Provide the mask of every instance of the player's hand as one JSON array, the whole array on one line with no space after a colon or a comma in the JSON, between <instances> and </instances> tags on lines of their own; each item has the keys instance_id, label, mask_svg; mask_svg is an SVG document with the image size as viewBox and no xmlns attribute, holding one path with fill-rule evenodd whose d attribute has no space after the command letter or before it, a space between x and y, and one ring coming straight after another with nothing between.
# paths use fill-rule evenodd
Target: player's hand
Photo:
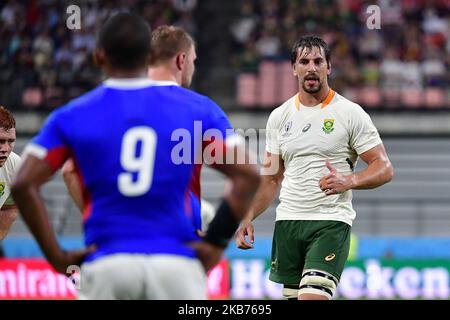
<instances>
[{"instance_id":1,"label":"player's hand","mask_svg":"<svg viewBox=\"0 0 450 320\"><path fill-rule=\"evenodd\" d=\"M254 248L253 247L254 239L254 228L252 222L248 220L243 220L240 225L240 226L236 232L236 246L241 249L245 250ZM246 240L246 236L248 236L249 240L249 241Z\"/></svg>"},{"instance_id":2,"label":"player's hand","mask_svg":"<svg viewBox=\"0 0 450 320\"><path fill-rule=\"evenodd\" d=\"M204 241L195 242L188 244L195 249L197 256L201 262L206 272L212 269L216 264L220 262L224 251L224 248L216 246Z\"/></svg>"},{"instance_id":3,"label":"player's hand","mask_svg":"<svg viewBox=\"0 0 450 320\"><path fill-rule=\"evenodd\" d=\"M200 238L204 238L206 236L206 232L199 229L198 230L197 228L196 233Z\"/></svg>"},{"instance_id":4,"label":"player's hand","mask_svg":"<svg viewBox=\"0 0 450 320\"><path fill-rule=\"evenodd\" d=\"M333 167L328 159L326 161L326 167L329 169L330 173L319 180L319 186L322 191L327 195L339 194L344 192L352 188L353 184L353 180L354 174L348 175L344 175L340 173Z\"/></svg>"},{"instance_id":5,"label":"player's hand","mask_svg":"<svg viewBox=\"0 0 450 320\"><path fill-rule=\"evenodd\" d=\"M54 269L59 273L69 276L68 270L69 266L74 266L72 265L80 266L84 260L86 256L92 253L96 250L96 247L93 245L87 248L79 250L65 251L61 251L57 258L51 259L50 262Z\"/></svg>"}]
</instances>

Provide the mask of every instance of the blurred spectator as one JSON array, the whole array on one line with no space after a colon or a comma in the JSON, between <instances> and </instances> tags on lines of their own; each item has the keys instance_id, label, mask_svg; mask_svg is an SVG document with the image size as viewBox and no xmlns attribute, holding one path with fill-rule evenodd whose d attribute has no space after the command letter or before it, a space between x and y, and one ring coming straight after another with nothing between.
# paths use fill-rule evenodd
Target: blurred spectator
<instances>
[{"instance_id":1,"label":"blurred spectator","mask_svg":"<svg viewBox=\"0 0 450 320\"><path fill-rule=\"evenodd\" d=\"M247 42L250 38L258 22L258 17L254 10L254 6L252 2L247 0L248 1L242 1L240 11L241 15L231 26L231 31L235 41L239 43L239 44L243 44Z\"/></svg>"},{"instance_id":2,"label":"blurred spectator","mask_svg":"<svg viewBox=\"0 0 450 320\"><path fill-rule=\"evenodd\" d=\"M68 40L67 40L62 43L61 47L56 50L55 57L55 62L58 64L66 63L70 65L72 64L74 56L73 52L70 47L70 44Z\"/></svg>"},{"instance_id":3,"label":"blurred spectator","mask_svg":"<svg viewBox=\"0 0 450 320\"><path fill-rule=\"evenodd\" d=\"M261 37L257 40L255 45L257 53L262 57L260 58L274 58L279 54L280 46L280 41L276 34L275 35L274 31L268 31L266 30L262 32Z\"/></svg>"},{"instance_id":4,"label":"blurred spectator","mask_svg":"<svg viewBox=\"0 0 450 320\"><path fill-rule=\"evenodd\" d=\"M190 12L195 8L197 4L197 0L171 0L174 10L175 9L182 12Z\"/></svg>"},{"instance_id":5,"label":"blurred spectator","mask_svg":"<svg viewBox=\"0 0 450 320\"><path fill-rule=\"evenodd\" d=\"M432 87L445 87L446 81L446 70L445 61L442 56L442 55L438 49L431 47L429 47L426 53L425 59L422 64L422 70L424 75L425 85Z\"/></svg>"},{"instance_id":6,"label":"blurred spectator","mask_svg":"<svg viewBox=\"0 0 450 320\"><path fill-rule=\"evenodd\" d=\"M46 29L38 35L34 40L32 49L34 54L34 65L37 69L41 69L52 57L54 48L53 41L50 37L48 29Z\"/></svg>"}]
</instances>

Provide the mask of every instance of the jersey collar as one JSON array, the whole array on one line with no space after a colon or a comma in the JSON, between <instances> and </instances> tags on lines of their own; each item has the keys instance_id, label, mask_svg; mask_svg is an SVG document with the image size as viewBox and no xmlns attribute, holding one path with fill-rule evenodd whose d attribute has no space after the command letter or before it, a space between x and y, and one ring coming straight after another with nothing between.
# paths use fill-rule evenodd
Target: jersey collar
<instances>
[{"instance_id":1,"label":"jersey collar","mask_svg":"<svg viewBox=\"0 0 450 320\"><path fill-rule=\"evenodd\" d=\"M133 78L125 79L111 78L104 81L103 85L110 88L121 89L138 89L147 87L152 86L174 86L172 85L178 86L177 82L171 81L159 81L153 80L146 78Z\"/></svg>"},{"instance_id":2,"label":"jersey collar","mask_svg":"<svg viewBox=\"0 0 450 320\"><path fill-rule=\"evenodd\" d=\"M330 89L326 97L322 102L321 105L321 109L323 109L331 102L335 95L335 91L330 88ZM301 103L300 101L299 94L297 94L295 100L295 105L297 110L301 109L300 108Z\"/></svg>"}]
</instances>

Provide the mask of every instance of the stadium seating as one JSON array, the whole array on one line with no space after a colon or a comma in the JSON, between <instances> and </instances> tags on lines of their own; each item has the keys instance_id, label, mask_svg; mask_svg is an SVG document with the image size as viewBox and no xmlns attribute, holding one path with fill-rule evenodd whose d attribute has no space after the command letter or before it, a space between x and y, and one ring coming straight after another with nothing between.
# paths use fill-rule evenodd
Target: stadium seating
<instances>
[{"instance_id":1,"label":"stadium seating","mask_svg":"<svg viewBox=\"0 0 450 320\"><path fill-rule=\"evenodd\" d=\"M405 89L401 91L401 99L400 101L401 105L407 108L413 109L418 108L422 106L424 101L423 96L424 92L422 90L416 89Z\"/></svg>"},{"instance_id":2,"label":"stadium seating","mask_svg":"<svg viewBox=\"0 0 450 320\"><path fill-rule=\"evenodd\" d=\"M22 104L27 108L32 109L37 108L41 106L43 102L43 95L41 89L37 87L30 87L26 89L25 89L22 96Z\"/></svg>"},{"instance_id":3,"label":"stadium seating","mask_svg":"<svg viewBox=\"0 0 450 320\"><path fill-rule=\"evenodd\" d=\"M237 82L237 87L238 97L237 99L239 104L244 107L253 107L257 105L257 100L258 80L257 75L250 73L243 73L239 75Z\"/></svg>"},{"instance_id":4,"label":"stadium seating","mask_svg":"<svg viewBox=\"0 0 450 320\"><path fill-rule=\"evenodd\" d=\"M278 101L276 92L278 88L277 83L278 78L277 75L277 66L274 62L266 61L261 63L259 70L259 83L258 105L265 107L272 107L279 103Z\"/></svg>"},{"instance_id":5,"label":"stadium seating","mask_svg":"<svg viewBox=\"0 0 450 320\"><path fill-rule=\"evenodd\" d=\"M444 106L449 103L446 100L447 97L445 91L439 88L427 88L424 92L424 97L425 105L429 108L438 108Z\"/></svg>"},{"instance_id":6,"label":"stadium seating","mask_svg":"<svg viewBox=\"0 0 450 320\"><path fill-rule=\"evenodd\" d=\"M379 107L382 103L382 96L378 88L373 86L367 86L359 90L359 99L357 99L362 106L369 108L374 108Z\"/></svg>"}]
</instances>

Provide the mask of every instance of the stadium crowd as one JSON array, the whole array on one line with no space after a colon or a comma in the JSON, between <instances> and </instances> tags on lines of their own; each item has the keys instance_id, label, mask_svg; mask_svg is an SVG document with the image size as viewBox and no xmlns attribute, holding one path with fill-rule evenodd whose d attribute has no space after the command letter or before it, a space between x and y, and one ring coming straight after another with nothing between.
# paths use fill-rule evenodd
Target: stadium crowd
<instances>
[{"instance_id":1,"label":"stadium crowd","mask_svg":"<svg viewBox=\"0 0 450 320\"><path fill-rule=\"evenodd\" d=\"M109 0L64 1L50 0L37 0L17 1L0 1L0 101L12 109L22 108L42 110L54 108L92 88L101 81L101 74L99 69L95 67L91 55L95 45L96 31L106 18L118 12L133 9L141 15L154 28L163 24L173 24L182 27L195 36L196 32L191 10L198 4L196 0L176 0L154 1L128 0L113 1ZM66 24L68 18L67 7L78 2L81 14L81 29L69 30Z\"/></svg>"},{"instance_id":2,"label":"stadium crowd","mask_svg":"<svg viewBox=\"0 0 450 320\"><path fill-rule=\"evenodd\" d=\"M273 108L287 97L296 86L290 73L290 47L301 35L317 33L329 44L333 52L331 84L334 89L369 108L450 108L450 2L446 0L381 0L375 1L353 0L243 0L235 3L237 15L230 18L231 48L231 68L236 74L237 104L243 106L259 106ZM95 67L90 55L95 44L95 30L112 13L132 9L144 17L153 28L163 24L173 24L182 27L195 37L199 31L194 15L199 6L197 0L119 0L79 1L82 15L82 29L67 31L66 20L69 15L66 11L71 1L41 0L13 1L0 1L0 101L11 108L46 110L52 109L94 87L101 80L99 70ZM380 29L368 29L367 20L374 11L367 12L367 7L375 3L380 9ZM269 85L260 78L271 79ZM288 79L277 79L279 73ZM279 91L277 86L284 86L284 90Z\"/></svg>"},{"instance_id":3,"label":"stadium crowd","mask_svg":"<svg viewBox=\"0 0 450 320\"><path fill-rule=\"evenodd\" d=\"M427 97L432 100L425 103L431 107L440 106L450 99L449 85L450 81L450 2L446 0L441 1L409 0L395 1L391 0L369 1L352 0L314 1L245 0L241 2L240 16L236 18L231 27L234 43L233 65L245 75L270 72L271 68L267 66L268 60L277 66L290 60L290 45L303 34L320 34L330 46L333 51L331 84L336 90L346 92L350 99L361 93L368 100L366 104L377 106L384 102L411 107L419 107ZM375 3L380 10L380 28L371 29L366 22L375 11L367 7Z\"/></svg>"}]
</instances>

